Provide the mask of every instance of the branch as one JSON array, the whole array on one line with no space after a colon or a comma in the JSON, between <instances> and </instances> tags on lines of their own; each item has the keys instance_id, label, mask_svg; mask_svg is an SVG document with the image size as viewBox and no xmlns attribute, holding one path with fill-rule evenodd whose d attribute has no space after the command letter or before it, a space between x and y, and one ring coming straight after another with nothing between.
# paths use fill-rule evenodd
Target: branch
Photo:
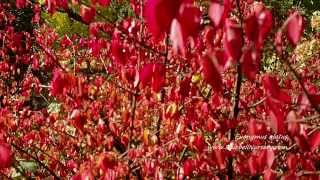
<instances>
[{"instance_id":1,"label":"branch","mask_svg":"<svg viewBox=\"0 0 320 180\"><path fill-rule=\"evenodd\" d=\"M59 179L61 178L47 166L43 163L36 157L35 157L26 151L15 144L13 143L11 143L12 146L19 151L27 155L32 159L35 161L41 166L49 172L54 178L55 179Z\"/></svg>"},{"instance_id":2,"label":"branch","mask_svg":"<svg viewBox=\"0 0 320 180\"><path fill-rule=\"evenodd\" d=\"M311 97L303 83L301 77L299 75L291 65L287 58L284 58L283 52L280 57L280 58L282 61L289 69L293 74L294 76L297 80L300 86L301 86L304 93L307 97L308 100L311 105L316 111L319 115L320 113L320 108L312 101Z\"/></svg>"},{"instance_id":3,"label":"branch","mask_svg":"<svg viewBox=\"0 0 320 180\"><path fill-rule=\"evenodd\" d=\"M267 98L265 97L256 102L244 108L240 108L240 110L245 110L253 108L263 103Z\"/></svg>"},{"instance_id":4,"label":"branch","mask_svg":"<svg viewBox=\"0 0 320 180\"><path fill-rule=\"evenodd\" d=\"M232 121L233 120L237 119L238 116L240 111L239 105L240 99L240 93L242 82L242 73L240 59L242 55L242 53L239 57L239 58L237 61L237 78L235 88L235 97L234 99L231 117ZM233 157L229 157L228 159L227 170L227 175L229 180L232 180L233 178ZM238 11L239 13L240 25L242 29L243 24L242 26L243 17L242 12L240 6L240 0L237 0L236 2ZM229 132L229 140L232 141L235 139L235 128L231 128ZM243 44L245 42L244 39L243 34L242 36L242 40Z\"/></svg>"}]
</instances>

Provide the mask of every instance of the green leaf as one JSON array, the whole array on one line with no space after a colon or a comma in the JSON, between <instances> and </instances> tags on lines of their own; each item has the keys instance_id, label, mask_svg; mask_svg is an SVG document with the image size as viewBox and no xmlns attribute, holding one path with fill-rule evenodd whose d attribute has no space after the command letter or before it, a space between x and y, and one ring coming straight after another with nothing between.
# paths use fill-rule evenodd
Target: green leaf
<instances>
[{"instance_id":1,"label":"green leaf","mask_svg":"<svg viewBox=\"0 0 320 180\"><path fill-rule=\"evenodd\" d=\"M19 162L20 166L26 171L31 172L36 172L38 168L38 164L34 161L27 161L23 160Z\"/></svg>"},{"instance_id":2,"label":"green leaf","mask_svg":"<svg viewBox=\"0 0 320 180\"><path fill-rule=\"evenodd\" d=\"M59 113L61 109L61 104L54 102L52 103L50 103L48 107L48 112L51 113Z\"/></svg>"}]
</instances>

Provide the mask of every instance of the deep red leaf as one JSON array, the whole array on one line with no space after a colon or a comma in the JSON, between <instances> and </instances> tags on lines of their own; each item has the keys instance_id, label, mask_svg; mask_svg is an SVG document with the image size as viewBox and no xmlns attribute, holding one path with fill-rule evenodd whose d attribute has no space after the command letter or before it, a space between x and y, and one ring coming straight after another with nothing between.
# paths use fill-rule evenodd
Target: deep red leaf
<instances>
[{"instance_id":1,"label":"deep red leaf","mask_svg":"<svg viewBox=\"0 0 320 180\"><path fill-rule=\"evenodd\" d=\"M225 151L220 149L215 149L213 153L213 157L218 165L219 169L222 170L226 168L226 161L227 155Z\"/></svg>"},{"instance_id":2,"label":"deep red leaf","mask_svg":"<svg viewBox=\"0 0 320 180\"><path fill-rule=\"evenodd\" d=\"M183 170L184 176L188 176L191 175L192 172L194 168L194 164L192 160L189 159L187 160L183 163Z\"/></svg>"},{"instance_id":3,"label":"deep red leaf","mask_svg":"<svg viewBox=\"0 0 320 180\"><path fill-rule=\"evenodd\" d=\"M244 31L245 29L246 37L247 37L249 41L255 41L256 37L258 36L258 32L259 32L257 28L258 26L258 21L256 16L254 13L250 15L245 19Z\"/></svg>"},{"instance_id":4,"label":"deep red leaf","mask_svg":"<svg viewBox=\"0 0 320 180\"><path fill-rule=\"evenodd\" d=\"M165 84L165 67L164 65L159 63L155 63L153 67L152 85L152 90L156 92L159 92L161 89Z\"/></svg>"},{"instance_id":5,"label":"deep red leaf","mask_svg":"<svg viewBox=\"0 0 320 180\"><path fill-rule=\"evenodd\" d=\"M216 27L220 27L223 23L226 18L227 18L231 8L231 4L230 0L224 0L223 3L217 2L218 1L211 2L209 9L209 16L210 18L213 22Z\"/></svg>"},{"instance_id":6,"label":"deep red leaf","mask_svg":"<svg viewBox=\"0 0 320 180\"><path fill-rule=\"evenodd\" d=\"M222 79L219 68L217 64L217 60L214 57L212 58L205 56L201 62L201 66L204 79L207 83L211 85L213 89L217 91L221 91L222 89Z\"/></svg>"},{"instance_id":7,"label":"deep red leaf","mask_svg":"<svg viewBox=\"0 0 320 180\"><path fill-rule=\"evenodd\" d=\"M186 42L186 41L188 37L192 37L192 38L196 37L198 33L200 28L201 12L199 8L194 6L190 3L183 3L180 8L178 17L177 18L181 25L184 42Z\"/></svg>"},{"instance_id":8,"label":"deep red leaf","mask_svg":"<svg viewBox=\"0 0 320 180\"><path fill-rule=\"evenodd\" d=\"M170 33L170 38L172 42L172 47L174 51L175 54L178 54L178 52L181 52L182 55L185 55L185 51L183 35L182 28L178 20L175 19L172 21Z\"/></svg>"},{"instance_id":9,"label":"deep red leaf","mask_svg":"<svg viewBox=\"0 0 320 180\"><path fill-rule=\"evenodd\" d=\"M141 82L142 86L151 85L153 91L158 92L159 92L164 85L165 85L165 81L164 77L165 73L165 67L162 65L164 64L156 63L149 63L151 64L147 64L140 70L139 75L139 82Z\"/></svg>"},{"instance_id":10,"label":"deep red leaf","mask_svg":"<svg viewBox=\"0 0 320 180\"><path fill-rule=\"evenodd\" d=\"M242 65L242 71L248 79L252 81L254 80L256 75L259 70L260 64L260 53L255 50L251 48L252 49L248 49L243 52L242 56L240 61Z\"/></svg>"},{"instance_id":11,"label":"deep red leaf","mask_svg":"<svg viewBox=\"0 0 320 180\"><path fill-rule=\"evenodd\" d=\"M105 7L110 5L109 4L111 3L111 0L98 0L98 2L101 6Z\"/></svg>"},{"instance_id":12,"label":"deep red leaf","mask_svg":"<svg viewBox=\"0 0 320 180\"><path fill-rule=\"evenodd\" d=\"M193 143L193 144L199 152L203 152L203 151L205 147L205 140L203 136L204 135L197 135L194 140Z\"/></svg>"},{"instance_id":13,"label":"deep red leaf","mask_svg":"<svg viewBox=\"0 0 320 180\"><path fill-rule=\"evenodd\" d=\"M277 176L276 171L275 173L272 169L268 168L269 169L264 170L263 177L264 180L276 180Z\"/></svg>"},{"instance_id":14,"label":"deep red leaf","mask_svg":"<svg viewBox=\"0 0 320 180\"><path fill-rule=\"evenodd\" d=\"M258 29L258 37L256 37L255 42L256 48L261 49L263 45L264 41L271 29L273 24L273 19L271 11L267 9L264 10L260 12L256 12L255 15L257 19Z\"/></svg>"},{"instance_id":15,"label":"deep red leaf","mask_svg":"<svg viewBox=\"0 0 320 180\"><path fill-rule=\"evenodd\" d=\"M11 166L13 158L12 160L12 152L9 144L5 143L1 143L0 141L0 170L4 168L9 168Z\"/></svg>"},{"instance_id":16,"label":"deep red leaf","mask_svg":"<svg viewBox=\"0 0 320 180\"><path fill-rule=\"evenodd\" d=\"M190 77L186 77L185 79L181 81L179 89L179 92L182 98L188 97L189 95L190 90L191 86L191 79Z\"/></svg>"},{"instance_id":17,"label":"deep red leaf","mask_svg":"<svg viewBox=\"0 0 320 180\"><path fill-rule=\"evenodd\" d=\"M94 20L96 13L96 12L95 8L91 7L88 7L84 5L81 5L80 8L80 16L81 16L83 21L86 23L88 23L88 24Z\"/></svg>"},{"instance_id":18,"label":"deep red leaf","mask_svg":"<svg viewBox=\"0 0 320 180\"><path fill-rule=\"evenodd\" d=\"M289 169L290 170L295 170L297 166L298 162L298 158L295 154L289 153L287 156L286 162Z\"/></svg>"},{"instance_id":19,"label":"deep red leaf","mask_svg":"<svg viewBox=\"0 0 320 180\"><path fill-rule=\"evenodd\" d=\"M300 39L304 29L303 18L297 11L290 15L286 21L287 35L287 37L290 43L294 46L296 46Z\"/></svg>"},{"instance_id":20,"label":"deep red leaf","mask_svg":"<svg viewBox=\"0 0 320 180\"><path fill-rule=\"evenodd\" d=\"M66 34L61 41L60 43L63 48L65 48L71 45L72 43L72 42L68 36Z\"/></svg>"},{"instance_id":21,"label":"deep red leaf","mask_svg":"<svg viewBox=\"0 0 320 180\"><path fill-rule=\"evenodd\" d=\"M268 75L264 75L263 78L263 84L264 88L266 91L267 95L274 99L275 100L280 101L278 102L290 104L291 102L291 98L287 93L280 89L277 79L275 77Z\"/></svg>"},{"instance_id":22,"label":"deep red leaf","mask_svg":"<svg viewBox=\"0 0 320 180\"><path fill-rule=\"evenodd\" d=\"M290 111L287 116L286 120L289 121L288 124L288 129L289 133L293 136L298 135L300 130L300 125L296 122L294 122L298 120L295 111Z\"/></svg>"},{"instance_id":23,"label":"deep red leaf","mask_svg":"<svg viewBox=\"0 0 320 180\"><path fill-rule=\"evenodd\" d=\"M311 151L315 151L318 147L320 144L320 131L317 131L313 133L308 139L308 140L310 147Z\"/></svg>"},{"instance_id":24,"label":"deep red leaf","mask_svg":"<svg viewBox=\"0 0 320 180\"><path fill-rule=\"evenodd\" d=\"M27 4L27 1L25 0L16 0L16 6L18 9L25 8Z\"/></svg>"},{"instance_id":25,"label":"deep red leaf","mask_svg":"<svg viewBox=\"0 0 320 180\"><path fill-rule=\"evenodd\" d=\"M308 139L304 136L302 135L298 135L294 137L294 139L298 145L302 152L303 151L310 151L310 147L308 143Z\"/></svg>"},{"instance_id":26,"label":"deep red leaf","mask_svg":"<svg viewBox=\"0 0 320 180\"><path fill-rule=\"evenodd\" d=\"M173 19L177 17L181 3L181 1L179 0L174 1L168 0L148 0L145 7L145 16L147 24L153 36L156 40L159 40L160 36L165 32L169 32L171 25Z\"/></svg>"},{"instance_id":27,"label":"deep red leaf","mask_svg":"<svg viewBox=\"0 0 320 180\"><path fill-rule=\"evenodd\" d=\"M235 61L239 59L242 51L243 42L242 35L242 30L240 26L235 22L231 20L227 19L225 25L225 29L223 43L226 52L230 58L232 58L233 61Z\"/></svg>"},{"instance_id":28,"label":"deep red leaf","mask_svg":"<svg viewBox=\"0 0 320 180\"><path fill-rule=\"evenodd\" d=\"M120 39L115 36L113 36L111 44L111 53L114 60L118 63L123 65L125 64L127 59L126 54L127 54L126 49L122 44L120 40Z\"/></svg>"},{"instance_id":29,"label":"deep red leaf","mask_svg":"<svg viewBox=\"0 0 320 180\"><path fill-rule=\"evenodd\" d=\"M268 113L270 117L270 124L274 131L278 134L283 134L285 131L285 126L284 122L286 115L284 111L281 106L280 106L274 102L273 102L268 99L267 100L267 104L269 108Z\"/></svg>"},{"instance_id":30,"label":"deep red leaf","mask_svg":"<svg viewBox=\"0 0 320 180\"><path fill-rule=\"evenodd\" d=\"M251 156L250 157L248 161L248 164L251 175L256 175L259 169L259 165L257 161L257 157L253 155Z\"/></svg>"}]
</instances>

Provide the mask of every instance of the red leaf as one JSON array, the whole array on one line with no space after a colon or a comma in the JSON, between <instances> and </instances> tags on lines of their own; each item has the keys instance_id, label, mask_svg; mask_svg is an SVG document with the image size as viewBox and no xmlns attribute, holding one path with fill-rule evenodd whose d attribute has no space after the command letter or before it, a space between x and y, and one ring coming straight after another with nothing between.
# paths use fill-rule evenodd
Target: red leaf
<instances>
[{"instance_id":1,"label":"red leaf","mask_svg":"<svg viewBox=\"0 0 320 180\"><path fill-rule=\"evenodd\" d=\"M255 50L251 48L244 51L242 57L240 61L242 64L242 70L245 75L248 79L252 81L254 80L256 75L259 70L260 64L260 53Z\"/></svg>"},{"instance_id":2,"label":"red leaf","mask_svg":"<svg viewBox=\"0 0 320 180\"><path fill-rule=\"evenodd\" d=\"M214 27L209 26L207 27L206 28L204 32L204 41L206 45L212 47L214 44L213 45L214 41L215 33L216 33L214 29L212 28Z\"/></svg>"},{"instance_id":3,"label":"red leaf","mask_svg":"<svg viewBox=\"0 0 320 180\"><path fill-rule=\"evenodd\" d=\"M260 31L257 30L258 24L257 17L254 15L256 14L252 14L245 19L245 24L244 29L247 37L249 41L255 41L256 37L258 36L258 32Z\"/></svg>"},{"instance_id":4,"label":"red leaf","mask_svg":"<svg viewBox=\"0 0 320 180\"><path fill-rule=\"evenodd\" d=\"M294 139L298 145L300 147L301 151L310 151L310 147L308 143L308 141L306 137L302 135L298 135L294 137Z\"/></svg>"},{"instance_id":5,"label":"red leaf","mask_svg":"<svg viewBox=\"0 0 320 180\"><path fill-rule=\"evenodd\" d=\"M276 180L277 175L276 172L275 172L271 169L266 169L264 172L264 174L263 179L266 180Z\"/></svg>"},{"instance_id":6,"label":"red leaf","mask_svg":"<svg viewBox=\"0 0 320 180\"><path fill-rule=\"evenodd\" d=\"M304 29L303 21L303 17L297 11L295 12L289 16L287 20L286 19L287 37L288 39L293 46L296 46L300 39Z\"/></svg>"},{"instance_id":7,"label":"red leaf","mask_svg":"<svg viewBox=\"0 0 320 180\"><path fill-rule=\"evenodd\" d=\"M145 7L145 16L147 24L153 36L156 40L159 40L160 36L165 32L169 32L171 25L172 21L177 15L181 4L180 0L173 1L169 0L148 0Z\"/></svg>"},{"instance_id":8,"label":"red leaf","mask_svg":"<svg viewBox=\"0 0 320 180\"><path fill-rule=\"evenodd\" d=\"M196 37L198 33L200 28L201 12L199 8L194 6L190 3L183 3L180 8L178 18L177 18L181 25L183 38L184 42L186 42L188 37Z\"/></svg>"},{"instance_id":9,"label":"red leaf","mask_svg":"<svg viewBox=\"0 0 320 180\"><path fill-rule=\"evenodd\" d=\"M269 109L268 114L269 112L271 126L276 133L279 134L283 134L285 131L285 127L284 123L285 117L285 113L279 105L273 102L271 102L268 98L267 100L267 104L269 107Z\"/></svg>"},{"instance_id":10,"label":"red leaf","mask_svg":"<svg viewBox=\"0 0 320 180\"><path fill-rule=\"evenodd\" d=\"M283 37L282 31L278 31L275 36L275 43L276 49L278 54L282 54L283 46L283 42L282 35Z\"/></svg>"},{"instance_id":11,"label":"red leaf","mask_svg":"<svg viewBox=\"0 0 320 180\"><path fill-rule=\"evenodd\" d=\"M311 151L315 151L318 147L320 144L320 131L317 131L313 133L308 139L308 140L310 147Z\"/></svg>"},{"instance_id":12,"label":"red leaf","mask_svg":"<svg viewBox=\"0 0 320 180\"><path fill-rule=\"evenodd\" d=\"M281 90L278 84L278 82L276 78L269 75L264 75L263 80L263 84L264 88L266 91L267 95L274 99L275 100L280 101L278 102L290 104L291 102L291 97L285 92Z\"/></svg>"},{"instance_id":13,"label":"red leaf","mask_svg":"<svg viewBox=\"0 0 320 180\"><path fill-rule=\"evenodd\" d=\"M240 58L241 53L243 44L242 37L242 30L240 26L235 22L231 20L227 19L229 20L226 20L225 28L225 32L223 42L224 47L228 56L234 60L234 61Z\"/></svg>"},{"instance_id":14,"label":"red leaf","mask_svg":"<svg viewBox=\"0 0 320 180\"><path fill-rule=\"evenodd\" d=\"M203 152L205 145L205 140L203 136L204 135L197 135L194 140L193 143L196 148L199 152Z\"/></svg>"},{"instance_id":15,"label":"red leaf","mask_svg":"<svg viewBox=\"0 0 320 180\"><path fill-rule=\"evenodd\" d=\"M162 89L161 88L165 85L165 67L164 65L159 63L155 63L153 69L152 83L152 87L153 91L158 92Z\"/></svg>"},{"instance_id":16,"label":"red leaf","mask_svg":"<svg viewBox=\"0 0 320 180\"><path fill-rule=\"evenodd\" d=\"M153 70L153 64L151 63L149 64L144 65L142 69L140 70L139 75L139 80L143 86L145 86L150 83L151 83L152 76Z\"/></svg>"},{"instance_id":17,"label":"red leaf","mask_svg":"<svg viewBox=\"0 0 320 180\"><path fill-rule=\"evenodd\" d=\"M209 16L210 18L213 22L216 27L220 27L223 23L224 21L227 17L229 13L231 8L231 4L230 0L224 0L223 3L216 2L211 2L209 9Z\"/></svg>"},{"instance_id":18,"label":"red leaf","mask_svg":"<svg viewBox=\"0 0 320 180\"><path fill-rule=\"evenodd\" d=\"M286 119L287 119L288 122L289 120L288 125L288 130L292 136L298 135L300 130L300 125L296 122L293 121L297 121L296 113L294 111L290 111L288 114Z\"/></svg>"},{"instance_id":19,"label":"red leaf","mask_svg":"<svg viewBox=\"0 0 320 180\"><path fill-rule=\"evenodd\" d=\"M120 40L117 36L113 36L112 40L111 49L111 53L114 60L118 63L122 65L124 65L126 62L127 57L126 56L126 48L124 48L120 41Z\"/></svg>"},{"instance_id":20,"label":"red leaf","mask_svg":"<svg viewBox=\"0 0 320 180\"><path fill-rule=\"evenodd\" d=\"M287 155L287 157L286 162L289 169L290 170L295 170L297 166L298 162L298 159L296 155L291 153Z\"/></svg>"},{"instance_id":21,"label":"red leaf","mask_svg":"<svg viewBox=\"0 0 320 180\"><path fill-rule=\"evenodd\" d=\"M259 166L258 168L258 165L256 156L252 155L252 157L251 155L248 161L249 168L251 175L253 175L257 174Z\"/></svg>"},{"instance_id":22,"label":"red leaf","mask_svg":"<svg viewBox=\"0 0 320 180\"><path fill-rule=\"evenodd\" d=\"M112 0L98 0L98 2L100 5L104 7L109 6L109 5L111 1Z\"/></svg>"},{"instance_id":23,"label":"red leaf","mask_svg":"<svg viewBox=\"0 0 320 180\"><path fill-rule=\"evenodd\" d=\"M86 5L81 5L80 8L80 16L81 16L83 21L88 24L94 20L96 12L95 8L84 6Z\"/></svg>"},{"instance_id":24,"label":"red leaf","mask_svg":"<svg viewBox=\"0 0 320 180\"><path fill-rule=\"evenodd\" d=\"M5 143L0 143L0 170L4 168L9 168L11 166L12 160L12 152L9 144Z\"/></svg>"},{"instance_id":25,"label":"red leaf","mask_svg":"<svg viewBox=\"0 0 320 180\"><path fill-rule=\"evenodd\" d=\"M215 149L214 152L214 158L216 162L217 163L220 170L222 170L226 168L226 152L223 150L219 149Z\"/></svg>"},{"instance_id":26,"label":"red leaf","mask_svg":"<svg viewBox=\"0 0 320 180\"><path fill-rule=\"evenodd\" d=\"M52 14L55 12L58 5L56 0L46 0L46 4L45 2L47 9L47 11Z\"/></svg>"},{"instance_id":27,"label":"red leaf","mask_svg":"<svg viewBox=\"0 0 320 180\"><path fill-rule=\"evenodd\" d=\"M63 48L65 48L71 45L72 43L72 42L68 36L66 34L61 41L60 43Z\"/></svg>"},{"instance_id":28,"label":"red leaf","mask_svg":"<svg viewBox=\"0 0 320 180\"><path fill-rule=\"evenodd\" d=\"M312 94L310 94L310 99L312 104L314 104L316 106L320 105L320 95Z\"/></svg>"},{"instance_id":29,"label":"red leaf","mask_svg":"<svg viewBox=\"0 0 320 180\"><path fill-rule=\"evenodd\" d=\"M288 175L282 176L281 180L299 180L299 177L293 172L289 172L291 173L286 174Z\"/></svg>"},{"instance_id":30,"label":"red leaf","mask_svg":"<svg viewBox=\"0 0 320 180\"><path fill-rule=\"evenodd\" d=\"M188 176L191 175L192 172L194 168L194 164L192 160L189 159L187 160L183 163L183 170L184 176Z\"/></svg>"},{"instance_id":31,"label":"red leaf","mask_svg":"<svg viewBox=\"0 0 320 180\"><path fill-rule=\"evenodd\" d=\"M150 85L150 83L153 90L153 91L158 92L159 92L161 88L165 85L165 77L164 79L165 72L165 68L163 64L157 63L149 63L151 64L147 64L140 70L139 75L139 82L141 82L142 86Z\"/></svg>"},{"instance_id":32,"label":"red leaf","mask_svg":"<svg viewBox=\"0 0 320 180\"><path fill-rule=\"evenodd\" d=\"M76 110L73 110L70 116L70 117L72 121L73 126L77 128L78 130L83 131L85 123L87 122L86 117L85 115L81 114L81 113L78 109L74 109Z\"/></svg>"},{"instance_id":33,"label":"red leaf","mask_svg":"<svg viewBox=\"0 0 320 180\"><path fill-rule=\"evenodd\" d=\"M191 87L190 82L191 84L191 79L190 77L186 77L185 79L181 81L179 89L179 92L182 98L188 97L189 95L190 89Z\"/></svg>"},{"instance_id":34,"label":"red leaf","mask_svg":"<svg viewBox=\"0 0 320 180\"><path fill-rule=\"evenodd\" d=\"M274 151L269 149L269 150L264 151L266 152L266 158L267 156L266 160L266 163L268 168L271 168L275 159L275 155Z\"/></svg>"},{"instance_id":35,"label":"red leaf","mask_svg":"<svg viewBox=\"0 0 320 180\"><path fill-rule=\"evenodd\" d=\"M25 0L16 0L16 5L17 9L25 8L27 4L27 1Z\"/></svg>"},{"instance_id":36,"label":"red leaf","mask_svg":"<svg viewBox=\"0 0 320 180\"><path fill-rule=\"evenodd\" d=\"M183 35L182 29L180 23L175 19L174 19L171 25L170 36L170 38L172 42L172 47L174 51L175 54L178 54L179 50L183 56L184 54L185 56L185 51Z\"/></svg>"},{"instance_id":37,"label":"red leaf","mask_svg":"<svg viewBox=\"0 0 320 180\"><path fill-rule=\"evenodd\" d=\"M269 149L267 150L263 150L259 155L257 160L258 164L261 169L260 170L264 169L264 167L271 168L273 164L275 158L275 154L273 150Z\"/></svg>"},{"instance_id":38,"label":"red leaf","mask_svg":"<svg viewBox=\"0 0 320 180\"><path fill-rule=\"evenodd\" d=\"M221 50L217 50L215 51L214 51L212 55L216 57L218 62L219 66L222 66L225 70L230 64L230 60L226 52L227 51Z\"/></svg>"},{"instance_id":39,"label":"red leaf","mask_svg":"<svg viewBox=\"0 0 320 180\"><path fill-rule=\"evenodd\" d=\"M111 169L116 165L116 159L113 153L107 152L109 153L104 153L100 154L99 158L98 159L98 164L100 168L104 171L108 171L106 170Z\"/></svg>"},{"instance_id":40,"label":"red leaf","mask_svg":"<svg viewBox=\"0 0 320 180\"><path fill-rule=\"evenodd\" d=\"M222 78L220 72L220 70L218 70L217 61L215 58L211 58L207 56L201 61L201 66L204 79L207 83L211 85L213 89L217 91L221 91L222 89Z\"/></svg>"},{"instance_id":41,"label":"red leaf","mask_svg":"<svg viewBox=\"0 0 320 180\"><path fill-rule=\"evenodd\" d=\"M249 135L253 135L251 136L256 135L257 135L258 124L254 119L250 119L249 123L248 124Z\"/></svg>"},{"instance_id":42,"label":"red leaf","mask_svg":"<svg viewBox=\"0 0 320 180\"><path fill-rule=\"evenodd\" d=\"M58 95L63 93L64 88L66 88L67 87L69 83L67 77L66 79L66 75L61 72L62 71L56 69L53 73L53 77L51 83L51 94L54 96Z\"/></svg>"},{"instance_id":43,"label":"red leaf","mask_svg":"<svg viewBox=\"0 0 320 180\"><path fill-rule=\"evenodd\" d=\"M256 48L260 49L261 48L262 48L264 41L267 35L271 29L273 24L272 15L271 11L267 9L257 13L256 13L258 28L258 36L255 41Z\"/></svg>"},{"instance_id":44,"label":"red leaf","mask_svg":"<svg viewBox=\"0 0 320 180\"><path fill-rule=\"evenodd\" d=\"M86 170L81 172L80 172L73 176L72 176L71 180L93 180L94 178L91 172Z\"/></svg>"}]
</instances>

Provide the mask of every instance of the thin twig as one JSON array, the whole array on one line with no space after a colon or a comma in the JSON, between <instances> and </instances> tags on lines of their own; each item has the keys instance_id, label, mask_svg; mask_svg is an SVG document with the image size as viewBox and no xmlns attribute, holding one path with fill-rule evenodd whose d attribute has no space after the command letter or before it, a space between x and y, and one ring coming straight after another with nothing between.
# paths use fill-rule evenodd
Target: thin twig
<instances>
[{"instance_id":1,"label":"thin twig","mask_svg":"<svg viewBox=\"0 0 320 180\"><path fill-rule=\"evenodd\" d=\"M54 178L55 179L60 179L60 177L47 166L43 163L37 158L29 153L23 149L21 148L17 145L13 143L11 143L12 146L19 151L27 155L32 159L35 161L41 166L49 172Z\"/></svg>"},{"instance_id":2,"label":"thin twig","mask_svg":"<svg viewBox=\"0 0 320 180\"><path fill-rule=\"evenodd\" d=\"M237 68L237 76L235 88L235 96L233 101L233 105L231 117L232 120L236 120L238 117L240 110L239 106L240 98L240 93L242 82L242 72L241 68L240 57L243 55L242 54L238 56L236 68ZM233 157L229 157L228 159L227 170L227 175L229 180L232 180L234 171L233 168ZM243 26L242 22L243 20L242 10L241 12L240 4L240 0L238 0L236 2L238 11L239 13L239 15L241 30ZM229 132L229 140L232 141L235 139L235 135L236 131L235 128L231 128ZM244 39L243 35L241 36L243 44L245 42Z\"/></svg>"},{"instance_id":3,"label":"thin twig","mask_svg":"<svg viewBox=\"0 0 320 180\"><path fill-rule=\"evenodd\" d=\"M280 58L284 64L288 67L291 72L297 80L299 84L302 88L303 91L312 107L315 109L318 114L320 114L320 108L313 102L311 97L304 84L302 81L302 80L300 76L291 65L292 64L290 64L288 59L284 57L283 52L280 56ZM288 55L287 56L288 58Z\"/></svg>"}]
</instances>

